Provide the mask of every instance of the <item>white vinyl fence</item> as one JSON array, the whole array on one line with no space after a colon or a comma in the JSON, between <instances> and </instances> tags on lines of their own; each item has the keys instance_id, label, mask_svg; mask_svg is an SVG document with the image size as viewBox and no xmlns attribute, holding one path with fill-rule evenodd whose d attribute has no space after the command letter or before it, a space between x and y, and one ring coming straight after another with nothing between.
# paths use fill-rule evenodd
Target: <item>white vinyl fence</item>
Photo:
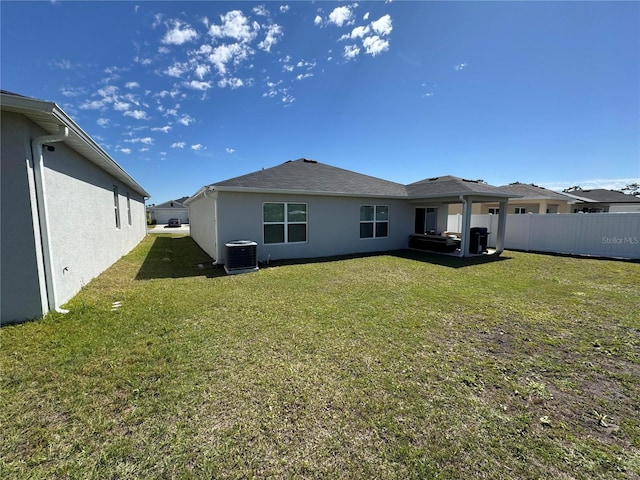
<instances>
[{"instance_id":1,"label":"white vinyl fence","mask_svg":"<svg viewBox=\"0 0 640 480\"><path fill-rule=\"evenodd\" d=\"M512 214L507 215L505 242L505 249L511 249L620 258L640 259L640 214L632 213L591 213L587 214L526 214L522 215ZM498 223L498 215L472 215L471 227L486 227L490 233L487 244L491 247L495 247ZM447 231L461 232L462 215L449 215Z\"/></svg>"}]
</instances>

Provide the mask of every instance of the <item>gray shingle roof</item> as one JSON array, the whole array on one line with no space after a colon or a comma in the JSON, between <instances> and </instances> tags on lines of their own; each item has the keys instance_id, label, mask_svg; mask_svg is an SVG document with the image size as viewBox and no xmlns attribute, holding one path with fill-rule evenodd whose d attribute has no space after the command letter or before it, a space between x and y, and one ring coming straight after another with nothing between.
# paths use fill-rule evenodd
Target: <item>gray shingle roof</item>
<instances>
[{"instance_id":1,"label":"gray shingle roof","mask_svg":"<svg viewBox=\"0 0 640 480\"><path fill-rule=\"evenodd\" d=\"M549 199L563 201L573 201L573 198L558 192L531 184L525 184L518 182L498 187L499 189L511 194L522 196L522 199L528 200Z\"/></svg>"},{"instance_id":2,"label":"gray shingle roof","mask_svg":"<svg viewBox=\"0 0 640 480\"><path fill-rule=\"evenodd\" d=\"M509 196L509 194L496 187L483 183L479 181L463 179L455 176L444 176L438 177L430 178L415 182L407 186L407 190L410 197L427 197L467 195L471 194L488 195L503 197ZM510 196L518 196L513 194Z\"/></svg>"},{"instance_id":3,"label":"gray shingle roof","mask_svg":"<svg viewBox=\"0 0 640 480\"><path fill-rule=\"evenodd\" d=\"M226 180L212 184L211 187L231 187L263 190L268 191L299 191L305 193L321 193L372 196L399 197L406 197L407 193L404 185L378 178L331 166L307 159L299 159L286 162L280 165Z\"/></svg>"},{"instance_id":4,"label":"gray shingle roof","mask_svg":"<svg viewBox=\"0 0 640 480\"><path fill-rule=\"evenodd\" d=\"M600 189L593 189L591 190L580 190L572 191L571 194L576 196L576 197L588 199L594 202L607 203L640 203L640 198L614 190Z\"/></svg>"}]
</instances>

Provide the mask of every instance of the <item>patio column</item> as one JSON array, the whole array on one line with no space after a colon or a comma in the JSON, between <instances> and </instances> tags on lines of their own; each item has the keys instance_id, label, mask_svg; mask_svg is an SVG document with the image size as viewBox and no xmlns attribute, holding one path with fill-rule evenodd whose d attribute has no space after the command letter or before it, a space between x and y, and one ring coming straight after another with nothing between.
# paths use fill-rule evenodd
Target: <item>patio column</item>
<instances>
[{"instance_id":1,"label":"patio column","mask_svg":"<svg viewBox=\"0 0 640 480\"><path fill-rule=\"evenodd\" d=\"M508 200L506 199L501 201L499 206L498 223L498 229L496 241L496 249L495 254L499 255L503 252L504 248L504 241L506 232L506 228L507 210Z\"/></svg>"},{"instance_id":2,"label":"patio column","mask_svg":"<svg viewBox=\"0 0 640 480\"><path fill-rule=\"evenodd\" d=\"M465 257L469 255L470 226L471 222L472 202L470 199L465 199L461 194L460 198L463 202L462 221L461 235L462 235L460 248L462 257Z\"/></svg>"}]
</instances>

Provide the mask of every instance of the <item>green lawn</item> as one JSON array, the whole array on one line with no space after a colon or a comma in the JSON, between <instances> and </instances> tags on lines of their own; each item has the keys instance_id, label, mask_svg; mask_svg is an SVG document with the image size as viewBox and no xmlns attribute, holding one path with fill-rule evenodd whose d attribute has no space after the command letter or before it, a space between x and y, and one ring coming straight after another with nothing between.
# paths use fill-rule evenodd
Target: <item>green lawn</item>
<instances>
[{"instance_id":1,"label":"green lawn","mask_svg":"<svg viewBox=\"0 0 640 480\"><path fill-rule=\"evenodd\" d=\"M188 237L151 236L67 303L70 313L1 329L0 472L3 478L344 478L371 479L557 478L561 479L640 478L640 263L506 252L500 261L467 261L409 252L298 263L276 263L253 274L225 276Z\"/></svg>"}]
</instances>

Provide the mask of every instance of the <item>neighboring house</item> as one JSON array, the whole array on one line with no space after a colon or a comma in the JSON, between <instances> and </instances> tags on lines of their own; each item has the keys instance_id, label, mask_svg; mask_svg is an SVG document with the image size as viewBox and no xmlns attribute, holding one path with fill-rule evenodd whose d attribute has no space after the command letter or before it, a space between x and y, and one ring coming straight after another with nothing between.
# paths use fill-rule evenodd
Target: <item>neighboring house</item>
<instances>
[{"instance_id":1,"label":"neighboring house","mask_svg":"<svg viewBox=\"0 0 640 480\"><path fill-rule=\"evenodd\" d=\"M184 224L189 222L189 208L183 204L190 197L183 197L176 200L171 200L160 204L154 205L153 204L147 207L147 218L150 223L165 224L172 218L177 218Z\"/></svg>"},{"instance_id":2,"label":"neighboring house","mask_svg":"<svg viewBox=\"0 0 640 480\"><path fill-rule=\"evenodd\" d=\"M508 201L508 214L545 213L572 213L572 205L577 201L573 198L562 193L551 190L531 184L524 184L519 182L515 182L508 185L497 187L501 190L518 198L513 198ZM499 205L496 203L478 203L474 205L473 214L495 214L499 213ZM461 207L451 209L449 214L461 214Z\"/></svg>"},{"instance_id":3,"label":"neighboring house","mask_svg":"<svg viewBox=\"0 0 640 480\"><path fill-rule=\"evenodd\" d=\"M619 191L603 189L598 189L584 190L578 189L564 194L574 199L573 213L640 213L640 198Z\"/></svg>"},{"instance_id":4,"label":"neighboring house","mask_svg":"<svg viewBox=\"0 0 640 480\"><path fill-rule=\"evenodd\" d=\"M70 299L88 282L137 245L146 234L145 209L144 203L149 194L136 182L56 104L2 91L0 99L1 115L1 323L18 322L39 317L51 310L61 311L60 306Z\"/></svg>"},{"instance_id":5,"label":"neighboring house","mask_svg":"<svg viewBox=\"0 0 640 480\"><path fill-rule=\"evenodd\" d=\"M312 160L300 159L203 187L185 202L190 208L191 236L210 255L220 263L225 263L225 243L240 240L250 240L256 243L259 260L308 258L408 248L410 234L435 233L436 240L442 240L446 229L449 204L463 204L464 219L458 256L469 256L472 202L497 202L506 209L509 194L489 185L452 177L439 177L404 185L323 164ZM506 217L504 213L497 232L492 232L496 237L496 253L501 253Z\"/></svg>"}]
</instances>

